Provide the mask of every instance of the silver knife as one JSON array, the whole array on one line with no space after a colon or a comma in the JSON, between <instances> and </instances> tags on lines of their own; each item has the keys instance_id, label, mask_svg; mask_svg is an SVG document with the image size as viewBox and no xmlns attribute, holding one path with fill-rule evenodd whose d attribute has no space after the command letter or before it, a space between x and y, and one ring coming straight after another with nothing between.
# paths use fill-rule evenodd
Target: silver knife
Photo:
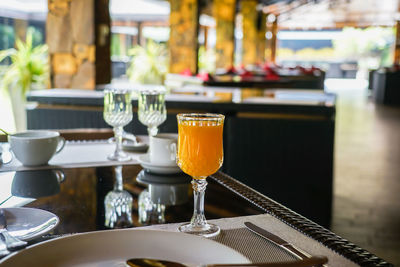
<instances>
[{"instance_id":1,"label":"silver knife","mask_svg":"<svg viewBox=\"0 0 400 267\"><path fill-rule=\"evenodd\" d=\"M250 222L244 222L245 226L250 230L260 236L270 241L276 245L284 249L299 259L303 260L311 257L311 255L306 252L303 251L286 241L279 237L271 233L266 230L261 228Z\"/></svg>"},{"instance_id":2,"label":"silver knife","mask_svg":"<svg viewBox=\"0 0 400 267\"><path fill-rule=\"evenodd\" d=\"M18 239L9 234L6 227L7 227L6 217L3 209L0 209L0 235L2 235L2 238L8 250L12 251L15 250L25 247L27 244L27 242Z\"/></svg>"}]
</instances>

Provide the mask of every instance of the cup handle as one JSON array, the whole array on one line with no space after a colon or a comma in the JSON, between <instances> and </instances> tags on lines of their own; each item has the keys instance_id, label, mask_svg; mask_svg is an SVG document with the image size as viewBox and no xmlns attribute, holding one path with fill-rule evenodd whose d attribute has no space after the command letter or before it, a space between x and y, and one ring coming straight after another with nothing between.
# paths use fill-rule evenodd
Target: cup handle
<instances>
[{"instance_id":1,"label":"cup handle","mask_svg":"<svg viewBox=\"0 0 400 267\"><path fill-rule=\"evenodd\" d=\"M6 164L10 163L13 160L14 156L11 149L8 146L5 150L4 145L2 148L2 152L0 152L0 166Z\"/></svg>"},{"instance_id":2,"label":"cup handle","mask_svg":"<svg viewBox=\"0 0 400 267\"><path fill-rule=\"evenodd\" d=\"M170 147L172 154L171 152L170 159L172 160L176 160L176 150L177 146L176 143L172 143L171 145L170 143Z\"/></svg>"},{"instance_id":3,"label":"cup handle","mask_svg":"<svg viewBox=\"0 0 400 267\"><path fill-rule=\"evenodd\" d=\"M58 142L59 144L55 153L56 154L60 152L64 147L66 142L65 138L61 136L58 137ZM61 141L61 146L60 144Z\"/></svg>"},{"instance_id":4,"label":"cup handle","mask_svg":"<svg viewBox=\"0 0 400 267\"><path fill-rule=\"evenodd\" d=\"M59 169L55 169L57 170L54 170L54 172L56 175L58 182L61 183L65 180L65 175L63 171Z\"/></svg>"}]
</instances>

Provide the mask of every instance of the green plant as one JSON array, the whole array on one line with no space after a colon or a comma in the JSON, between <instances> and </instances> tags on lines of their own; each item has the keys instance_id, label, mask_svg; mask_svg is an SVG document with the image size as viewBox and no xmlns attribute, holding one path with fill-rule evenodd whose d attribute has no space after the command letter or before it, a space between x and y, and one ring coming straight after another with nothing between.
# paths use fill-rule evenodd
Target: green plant
<instances>
[{"instance_id":1,"label":"green plant","mask_svg":"<svg viewBox=\"0 0 400 267\"><path fill-rule=\"evenodd\" d=\"M371 27L366 29L346 28L345 27L337 39L333 40L333 46L338 57L344 59L358 61L359 63L368 59L375 58L378 66L384 66L393 64L390 57L389 57L395 34L394 28L386 27ZM367 63L366 68L370 68Z\"/></svg>"},{"instance_id":2,"label":"green plant","mask_svg":"<svg viewBox=\"0 0 400 267\"><path fill-rule=\"evenodd\" d=\"M114 57L118 57L125 56L121 48L121 42L118 34L113 33L112 35L111 33L111 56Z\"/></svg>"},{"instance_id":3,"label":"green plant","mask_svg":"<svg viewBox=\"0 0 400 267\"><path fill-rule=\"evenodd\" d=\"M16 44L16 48L12 48L0 51L0 63L8 57L11 59L11 63L4 71L2 78L2 88L7 90L16 90L16 88L20 89L23 97L27 91L31 89L33 85L40 87L44 87L48 81L49 69L47 54L47 45L43 45L33 46L33 29L28 29L25 42L24 42L17 38Z\"/></svg>"},{"instance_id":4,"label":"green plant","mask_svg":"<svg viewBox=\"0 0 400 267\"><path fill-rule=\"evenodd\" d=\"M132 58L131 63L127 71L127 75L131 81L146 84L162 84L166 75L168 66L168 62L167 51L165 45L156 43L152 40L148 40L145 47L138 45L130 49L128 53Z\"/></svg>"}]
</instances>

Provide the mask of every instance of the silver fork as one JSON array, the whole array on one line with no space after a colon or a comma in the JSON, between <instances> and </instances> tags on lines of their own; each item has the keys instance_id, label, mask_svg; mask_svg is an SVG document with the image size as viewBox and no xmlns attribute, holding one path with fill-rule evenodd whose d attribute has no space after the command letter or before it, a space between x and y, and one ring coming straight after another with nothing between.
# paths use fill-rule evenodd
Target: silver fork
<instances>
[{"instance_id":1,"label":"silver fork","mask_svg":"<svg viewBox=\"0 0 400 267\"><path fill-rule=\"evenodd\" d=\"M9 251L17 250L26 246L28 242L17 239L8 233L6 226L7 228L6 216L5 218L4 210L0 208L0 235L2 235L4 243Z\"/></svg>"},{"instance_id":2,"label":"silver fork","mask_svg":"<svg viewBox=\"0 0 400 267\"><path fill-rule=\"evenodd\" d=\"M0 258L5 256L9 254L10 252L7 248L5 242L3 241L4 240L0 238Z\"/></svg>"}]
</instances>

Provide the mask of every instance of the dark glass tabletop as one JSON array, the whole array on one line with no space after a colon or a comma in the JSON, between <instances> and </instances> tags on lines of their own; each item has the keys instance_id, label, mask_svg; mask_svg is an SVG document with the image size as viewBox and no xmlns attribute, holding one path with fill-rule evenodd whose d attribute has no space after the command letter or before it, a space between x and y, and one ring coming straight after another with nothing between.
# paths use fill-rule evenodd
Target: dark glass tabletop
<instances>
[{"instance_id":1,"label":"dark glass tabletop","mask_svg":"<svg viewBox=\"0 0 400 267\"><path fill-rule=\"evenodd\" d=\"M53 230L52 235L60 235L70 233L84 232L114 228L136 227L154 224L184 222L190 220L193 210L193 196L190 182L191 178L183 173L164 175L151 174L137 165L122 166L124 194L119 190L115 171L117 167L104 167L60 169L37 170L0 173L1 178L8 181L8 194L2 194L0 200L0 207L9 207L13 205L43 209L52 212L60 218L60 224ZM264 212L256 206L211 178L207 178L208 184L205 199L205 211L207 219L212 219L259 214Z\"/></svg>"},{"instance_id":2,"label":"dark glass tabletop","mask_svg":"<svg viewBox=\"0 0 400 267\"><path fill-rule=\"evenodd\" d=\"M28 242L31 244L69 234L117 228L125 228L159 224L185 222L190 220L193 210L193 198L191 186L191 178L183 174L157 175L146 172L138 165L125 165L123 166L91 167L56 169L39 169L26 171L10 172L6 171L0 172L0 208L21 207L36 208L54 213L60 220L59 225L47 233ZM313 239L350 260L362 266L392 266L390 264L363 249L340 237L321 226L298 214L222 172L218 172L206 179L208 183L205 198L205 214L207 219L229 218L267 213L306 236ZM118 171L122 167L122 182L119 178Z\"/></svg>"}]
</instances>

